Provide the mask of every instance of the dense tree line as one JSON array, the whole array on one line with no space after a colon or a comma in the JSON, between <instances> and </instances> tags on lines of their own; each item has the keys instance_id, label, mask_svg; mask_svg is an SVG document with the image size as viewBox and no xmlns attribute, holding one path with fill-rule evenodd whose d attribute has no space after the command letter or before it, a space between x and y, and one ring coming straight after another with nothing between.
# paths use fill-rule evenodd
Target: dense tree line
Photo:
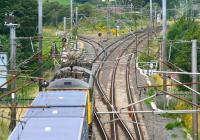
<instances>
[{"instance_id":1,"label":"dense tree line","mask_svg":"<svg viewBox=\"0 0 200 140\"><path fill-rule=\"evenodd\" d=\"M142 7L149 3L151 1L149 0L116 0L116 2L123 4L125 4L126 5L131 3L137 7ZM167 3L167 7L171 8L175 6L173 5L179 4L179 0L168 0ZM162 5L162 0L152 0L153 3L158 3L161 7Z\"/></svg>"},{"instance_id":2,"label":"dense tree line","mask_svg":"<svg viewBox=\"0 0 200 140\"><path fill-rule=\"evenodd\" d=\"M70 7L69 5L67 6L62 5L57 2L48 2L44 3L44 24L47 25L54 25L54 26L58 24L63 21L63 17L71 18L70 17ZM78 5L73 5L75 6L73 7L78 6L79 18L82 16L84 16L89 17L92 13L92 8L90 4L89 3L86 3Z\"/></svg>"},{"instance_id":3,"label":"dense tree line","mask_svg":"<svg viewBox=\"0 0 200 140\"><path fill-rule=\"evenodd\" d=\"M62 21L64 16L69 17L70 17L70 10L69 6L64 6L60 4L57 2L47 2L45 3L44 4L44 10L43 8L44 16L44 24L47 25L57 25L55 24Z\"/></svg>"},{"instance_id":4,"label":"dense tree line","mask_svg":"<svg viewBox=\"0 0 200 140\"><path fill-rule=\"evenodd\" d=\"M9 51L10 49L8 40L9 36L9 28L4 25L5 23L6 18L5 13L13 12L15 19L14 23L20 24L20 26L21 27L17 28L17 33L16 33L18 37L23 37L23 36L27 37L35 35L37 35L37 0L1 0L0 3L0 33L2 42L4 46L3 50L7 52L11 52ZM31 55L32 55L32 50L30 45L30 41L20 40L21 41L17 41L17 45L21 46L21 47L17 49L17 59L18 61L22 61L23 60Z\"/></svg>"},{"instance_id":5,"label":"dense tree line","mask_svg":"<svg viewBox=\"0 0 200 140\"><path fill-rule=\"evenodd\" d=\"M74 0L75 2L80 3L86 3L86 2L95 4L97 2L94 0Z\"/></svg>"},{"instance_id":6,"label":"dense tree line","mask_svg":"<svg viewBox=\"0 0 200 140\"><path fill-rule=\"evenodd\" d=\"M20 24L21 27L18 29L17 34L19 36L28 36L33 35L37 25L37 1L35 0L3 0L5 1L0 1L0 33L3 34L8 34L8 30L6 26L4 25L5 19L5 13L14 11L13 12L13 15L14 13L16 19L15 23Z\"/></svg>"},{"instance_id":7,"label":"dense tree line","mask_svg":"<svg viewBox=\"0 0 200 140\"><path fill-rule=\"evenodd\" d=\"M200 26L198 22L190 18L182 17L182 18L169 28L168 35L168 39L177 41L182 40L190 41L194 39L196 39L198 42L198 46L199 46L200 38ZM191 43L186 43L182 42L184 43L174 43L168 44L168 53L170 56L170 61L179 67L189 72L191 71ZM182 82L191 82L191 77L186 75L181 75L180 78ZM198 50L198 58L200 58L200 54ZM200 61L198 59L198 66L200 65ZM171 46L171 54L169 50L169 49ZM198 71L200 71L200 67L198 67ZM199 47L198 48L199 51Z\"/></svg>"}]
</instances>

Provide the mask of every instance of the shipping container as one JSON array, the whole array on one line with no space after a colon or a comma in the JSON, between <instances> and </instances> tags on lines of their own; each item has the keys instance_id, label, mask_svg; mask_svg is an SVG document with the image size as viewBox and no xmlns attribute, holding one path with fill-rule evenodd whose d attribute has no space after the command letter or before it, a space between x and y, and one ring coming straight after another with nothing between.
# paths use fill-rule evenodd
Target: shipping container
<instances>
[{"instance_id":1,"label":"shipping container","mask_svg":"<svg viewBox=\"0 0 200 140\"><path fill-rule=\"evenodd\" d=\"M32 104L32 106L46 106L49 108L32 108L28 110L22 120L16 127L8 139L9 140L84 140L88 139L87 111L87 94L83 91L50 91L46 92L41 92L35 99Z\"/></svg>"}]
</instances>

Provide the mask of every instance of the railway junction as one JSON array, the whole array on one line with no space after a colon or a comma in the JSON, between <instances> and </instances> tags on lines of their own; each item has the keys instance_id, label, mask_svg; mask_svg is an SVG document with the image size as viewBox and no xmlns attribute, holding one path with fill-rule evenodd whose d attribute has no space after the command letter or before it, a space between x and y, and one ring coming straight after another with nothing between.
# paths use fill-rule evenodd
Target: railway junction
<instances>
[{"instance_id":1,"label":"railway junction","mask_svg":"<svg viewBox=\"0 0 200 140\"><path fill-rule=\"evenodd\" d=\"M37 14L37 22L35 34L19 34L18 31L25 30L20 24L24 25L18 18L27 13L19 10L26 7L21 0L16 6L17 12L7 10L5 14L5 29L0 32L6 32L4 38L0 36L0 59L0 87L1 91L0 98L0 140L100 140L199 140L199 104L198 97L200 93L198 89L199 71L198 53L199 49L198 31L200 31L198 16L198 11L193 1L190 3L181 1L179 5L180 13L175 9L166 9L173 4L165 0L152 2L152 1L140 3L134 0L128 1L107 0L101 1L76 1L70 0L67 5L58 2L35 0L32 6L37 5ZM179 32L180 28L186 31ZM29 46L29 51L24 46ZM191 17L187 17L190 11ZM52 8L56 11L51 13Z\"/></svg>"}]
</instances>

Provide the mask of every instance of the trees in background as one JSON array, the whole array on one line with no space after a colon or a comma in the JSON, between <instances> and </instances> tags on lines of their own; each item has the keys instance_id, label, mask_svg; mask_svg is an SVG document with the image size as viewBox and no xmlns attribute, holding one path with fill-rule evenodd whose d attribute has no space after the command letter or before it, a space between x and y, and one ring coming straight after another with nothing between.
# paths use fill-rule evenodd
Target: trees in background
<instances>
[{"instance_id":1,"label":"trees in background","mask_svg":"<svg viewBox=\"0 0 200 140\"><path fill-rule=\"evenodd\" d=\"M20 24L20 28L17 28L17 32L16 33L18 37L27 37L37 35L37 0L2 0L4 1L0 1L0 33L2 42L4 46L3 50L9 52L10 52L9 49L10 49L8 41L7 41L9 37L9 28L4 25L5 23L5 13L12 12L15 16L15 23ZM20 40L21 41L18 40L17 44L22 47L17 49L17 61L21 61L33 54L30 43L30 41Z\"/></svg>"},{"instance_id":2,"label":"trees in background","mask_svg":"<svg viewBox=\"0 0 200 140\"><path fill-rule=\"evenodd\" d=\"M18 29L17 34L19 36L29 36L33 34L37 26L37 0L3 0L5 1L0 1L0 33L3 34L7 34L9 33L7 28L4 24L5 20L5 13L14 11L13 12L16 18L16 23L20 24L22 26Z\"/></svg>"},{"instance_id":3,"label":"trees in background","mask_svg":"<svg viewBox=\"0 0 200 140\"><path fill-rule=\"evenodd\" d=\"M43 8L44 16L44 24L47 25L54 25L54 26L60 22L63 21L63 17L65 16L66 17L70 17L70 8L71 7L62 5L57 2L48 2L44 3L44 10Z\"/></svg>"},{"instance_id":4,"label":"trees in background","mask_svg":"<svg viewBox=\"0 0 200 140\"><path fill-rule=\"evenodd\" d=\"M44 24L47 25L52 25L56 26L57 25L61 22L63 21L63 17L71 18L70 17L70 7L69 5L67 6L62 5L57 2L46 2L44 5ZM78 7L78 11L80 15L78 16L85 16L87 17L91 15L92 13L92 6L90 4L86 3L85 4L77 5ZM68 21L69 23L69 20Z\"/></svg>"},{"instance_id":5,"label":"trees in background","mask_svg":"<svg viewBox=\"0 0 200 140\"><path fill-rule=\"evenodd\" d=\"M194 39L198 40L199 43L200 39L200 26L198 22L192 19L184 17L182 17L182 18L170 27L168 33L168 39L177 41L182 40L190 41ZM191 43L186 43L182 42L184 43L174 43L170 45L170 43L168 46L168 50L170 50L169 49L171 45L171 53L168 51L169 55L168 53L168 57L170 55L170 62L171 62L181 68L189 72L191 72ZM181 75L179 79L183 82L191 82L191 77L186 75ZM198 58L200 58L200 52L198 52ZM198 66L200 65L200 61L198 61ZM200 67L198 67L198 71L200 71ZM197 45L199 46L199 44Z\"/></svg>"}]
</instances>

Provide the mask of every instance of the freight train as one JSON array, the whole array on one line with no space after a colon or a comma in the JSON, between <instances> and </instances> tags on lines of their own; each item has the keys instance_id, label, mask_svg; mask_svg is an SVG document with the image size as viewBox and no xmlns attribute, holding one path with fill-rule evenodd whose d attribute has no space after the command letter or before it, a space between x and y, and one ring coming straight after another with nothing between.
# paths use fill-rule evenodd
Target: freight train
<instances>
[{"instance_id":1,"label":"freight train","mask_svg":"<svg viewBox=\"0 0 200 140\"><path fill-rule=\"evenodd\" d=\"M93 71L85 68L76 66L78 67L65 67L61 69L56 73L54 78L49 83L45 90L39 93L32 103L32 108L27 110L24 116L21 120L17 125L7 140L85 140L89 139L90 134L91 130L93 106L93 97L92 93L93 81Z\"/></svg>"}]
</instances>

